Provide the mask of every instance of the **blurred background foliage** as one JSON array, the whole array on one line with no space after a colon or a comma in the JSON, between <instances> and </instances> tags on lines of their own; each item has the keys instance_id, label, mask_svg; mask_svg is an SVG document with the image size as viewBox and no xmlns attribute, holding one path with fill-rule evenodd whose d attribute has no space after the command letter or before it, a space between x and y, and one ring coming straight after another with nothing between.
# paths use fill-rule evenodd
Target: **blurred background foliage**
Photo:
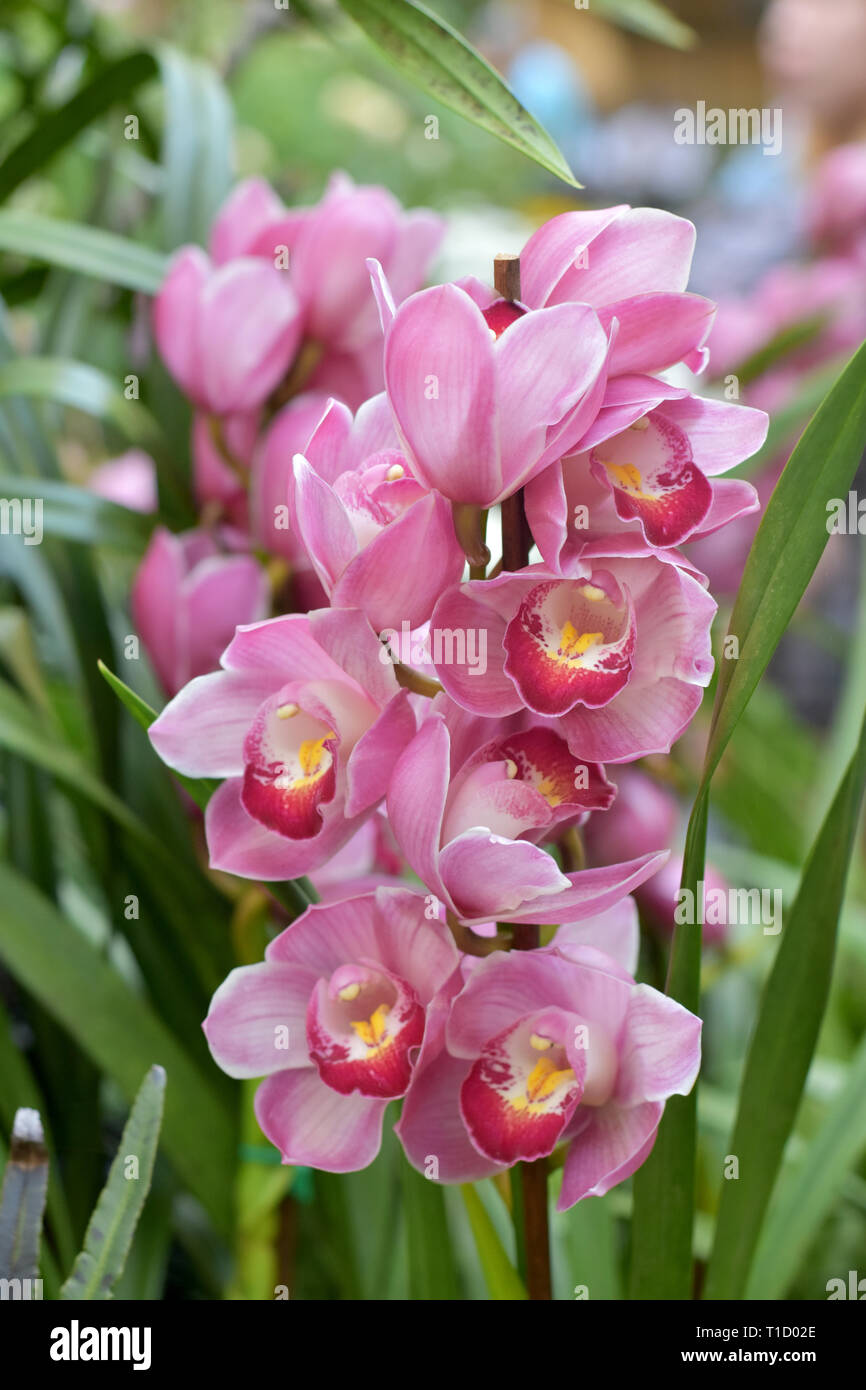
<instances>
[{"instance_id":1,"label":"blurred background foliage","mask_svg":"<svg viewBox=\"0 0 866 1390\"><path fill-rule=\"evenodd\" d=\"M682 0L668 10L639 0L607 0L584 11L562 0L531 4L439 3L435 7L493 61L558 142L585 189L574 190L405 81L335 5L133 0L4 0L0 56L0 201L19 218L49 218L109 231L146 250L134 255L114 241L91 263L62 229L49 249L0 243L0 495L38 486L46 500L45 543L0 536L0 1163L17 1106L41 1111L51 1158L42 1271L51 1298L69 1272L143 1074L156 1062L168 1072L162 1138L151 1191L116 1296L123 1298L271 1297L282 1284L297 1298L489 1297L497 1285L497 1247L512 1248L508 1211L494 1183L479 1184L479 1198L423 1182L403 1164L392 1135L372 1169L340 1178L279 1168L251 1118L251 1088L231 1082L211 1063L200 1027L212 991L235 962L256 959L280 915L258 887L202 871L202 838L169 777L96 668L100 659L157 708L162 698L144 661L124 661L130 583L155 519L122 509L85 488L94 467L135 444L157 459L161 519L175 530L194 524L187 407L153 355L142 287L176 245L202 239L235 177L263 174L289 203L316 199L334 167L446 212L451 225L436 277L486 272L490 257L557 210L616 201L652 201L696 217L707 247L694 289L735 293L790 252L791 211L807 185L805 150L862 137L862 120L841 131L802 109L800 145L778 165L750 150L683 150L671 142L671 111L700 99L729 108L765 100L768 80L755 50L760 4ZM709 857L733 885L778 885L791 905L804 859L853 748L866 696L866 648L859 537L835 537L775 660L744 715L714 781ZM831 999L750 1290L754 1297L824 1298L827 1279L862 1265L866 1238L866 875L858 852L844 912ZM743 927L704 962L705 1063L700 1098L698 1257L708 1255L748 1039L778 939ZM587 1283L594 1299L623 1297L630 1184L552 1221L556 1297ZM698 784L710 701L665 766L654 766L688 808ZM647 936L644 978L663 980L663 947ZM794 439L817 402L802 391L783 443ZM140 378L140 400L123 398L127 374ZM439 118L439 139L424 138L428 115ZM125 139L126 116L138 117L138 139ZM731 606L723 596L719 641Z\"/></svg>"}]
</instances>

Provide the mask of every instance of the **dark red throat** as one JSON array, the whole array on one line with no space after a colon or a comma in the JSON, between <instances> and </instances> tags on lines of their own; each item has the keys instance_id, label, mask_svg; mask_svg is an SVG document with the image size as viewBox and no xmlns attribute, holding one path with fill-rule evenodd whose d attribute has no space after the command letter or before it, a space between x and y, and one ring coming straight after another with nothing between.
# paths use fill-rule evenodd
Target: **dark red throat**
<instances>
[{"instance_id":1,"label":"dark red throat","mask_svg":"<svg viewBox=\"0 0 866 1390\"><path fill-rule=\"evenodd\" d=\"M508 300L500 299L486 309L482 311L485 321L497 338L512 324L526 313L525 309Z\"/></svg>"}]
</instances>

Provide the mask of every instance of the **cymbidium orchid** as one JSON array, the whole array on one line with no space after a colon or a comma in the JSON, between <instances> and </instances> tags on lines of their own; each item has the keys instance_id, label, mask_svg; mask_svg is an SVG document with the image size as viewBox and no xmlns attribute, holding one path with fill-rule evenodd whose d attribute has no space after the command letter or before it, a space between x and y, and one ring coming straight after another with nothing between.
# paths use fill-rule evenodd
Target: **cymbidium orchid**
<instances>
[{"instance_id":1,"label":"cymbidium orchid","mask_svg":"<svg viewBox=\"0 0 866 1390\"><path fill-rule=\"evenodd\" d=\"M758 506L757 492L748 481L717 477L753 454L765 440L768 421L764 412L732 403L703 399L649 376L626 375L609 382L605 402L581 443L581 450L546 470L527 487L525 497L527 519L545 562L556 569L565 568L588 539L623 532L639 536L651 547L671 547L715 531Z\"/></svg>"},{"instance_id":2,"label":"cymbidium orchid","mask_svg":"<svg viewBox=\"0 0 866 1390\"><path fill-rule=\"evenodd\" d=\"M532 235L521 253L521 298L534 309L567 304L593 305L606 332L616 323L608 369L610 379L626 374L658 372L682 362L694 372L702 371L709 357L705 344L713 322L715 307L708 299L686 292L695 242L695 227L688 221L659 209L620 207L563 213L547 222Z\"/></svg>"},{"instance_id":3,"label":"cymbidium orchid","mask_svg":"<svg viewBox=\"0 0 866 1390\"><path fill-rule=\"evenodd\" d=\"M379 661L380 643L359 611L331 609L241 626L221 657L221 670L190 682L163 711L148 731L155 748L169 765L185 775L226 779L207 804L206 826L211 865L245 877L273 880L297 877L324 863L351 835L384 796L391 767L416 730L408 693L399 687L391 666Z\"/></svg>"},{"instance_id":4,"label":"cymbidium orchid","mask_svg":"<svg viewBox=\"0 0 866 1390\"><path fill-rule=\"evenodd\" d=\"M525 708L542 717L556 718L573 755L601 762L625 762L650 753L668 751L695 714L713 669L709 632L716 606L697 574L686 569L683 559L670 552L641 553L628 536L587 543L565 578L537 565L487 581L470 581L445 593L436 606L430 629L486 632L487 665L483 674L457 664L435 663L439 679L456 703L476 714L500 718Z\"/></svg>"},{"instance_id":5,"label":"cymbidium orchid","mask_svg":"<svg viewBox=\"0 0 866 1390\"><path fill-rule=\"evenodd\" d=\"M233 1077L266 1076L255 1103L260 1126L288 1162L342 1172L366 1166L378 1152L387 1102L404 1098L398 1133L416 1168L436 1156L439 1181L469 1181L566 1148L560 1208L623 1181L649 1154L667 1097L690 1090L699 1064L700 1020L636 979L640 895L667 859L677 810L669 798L638 815L631 790L658 790L625 773L621 808L604 766L668 751L695 714L713 669L709 633L716 606L703 577L674 546L713 532L755 506L751 485L719 476L759 448L767 426L761 411L697 397L655 375L678 363L701 369L713 306L685 292L694 232L684 220L646 210L564 214L529 240L518 277L516 258L498 257L495 291L472 279L418 291L439 227L428 213L404 215L383 191L334 182L317 208L287 211L265 183L241 184L216 221L209 252L181 252L156 307L157 334L170 368L199 409L193 436L198 500L247 525L253 545L268 555L277 604L313 609L236 627L215 671L188 682L149 729L152 742L167 764L187 776L219 779L205 819L210 867L268 883L309 874L323 898L268 946L263 963L235 970L215 994L205 1026L214 1059ZM216 390L203 323L224 332L253 286L275 285L264 370L237 319L231 390ZM481 510L502 504L503 570L486 579ZM543 561L530 565L523 507Z\"/></svg>"},{"instance_id":6,"label":"cymbidium orchid","mask_svg":"<svg viewBox=\"0 0 866 1390\"><path fill-rule=\"evenodd\" d=\"M293 489L293 459L295 454L304 450L327 408L331 398L319 392L306 392L296 397L277 412L264 432L252 461L250 491L250 523L254 540L271 554L280 555L294 565L303 548L291 521L290 496Z\"/></svg>"},{"instance_id":7,"label":"cymbidium orchid","mask_svg":"<svg viewBox=\"0 0 866 1390\"><path fill-rule=\"evenodd\" d=\"M300 342L302 323L299 303L286 275L273 265L249 256L216 268L199 248L187 246L174 255L153 307L154 332L159 351L167 367L185 394L201 409L215 415L247 413L261 405L285 375Z\"/></svg>"},{"instance_id":8,"label":"cymbidium orchid","mask_svg":"<svg viewBox=\"0 0 866 1390\"><path fill-rule=\"evenodd\" d=\"M404 620L414 629L427 620L440 593L461 578L464 566L464 554L456 538L450 506L442 496L427 489L411 475L407 461L397 449L385 396L376 396L360 410L354 422L345 407L332 400L303 450L294 457L294 487L290 493L297 532L333 605L361 608L377 631ZM412 563L416 557L423 557L423 564Z\"/></svg>"},{"instance_id":9,"label":"cymbidium orchid","mask_svg":"<svg viewBox=\"0 0 866 1390\"><path fill-rule=\"evenodd\" d=\"M576 922L613 904L658 869L666 857L655 853L598 870L564 873L538 842L555 838L560 829L580 823L590 809L609 806L614 794L601 766L577 762L562 736L551 727L522 720L473 720L439 701L399 760L390 781L386 807L394 834L410 865L446 911L480 935L491 935L497 922Z\"/></svg>"},{"instance_id":10,"label":"cymbidium orchid","mask_svg":"<svg viewBox=\"0 0 866 1390\"><path fill-rule=\"evenodd\" d=\"M526 952L498 952L473 966L461 991L448 1002L447 1011L438 1000L397 1130L411 1163L422 1169L435 1154L441 1181L466 1181L489 1175L520 1160L532 1162L567 1144L558 1209L565 1210L586 1196L601 1195L635 1171L651 1150L667 1098L690 1092L700 1064L700 1020L673 1000L634 980L627 969L597 945L587 945L563 928L549 948Z\"/></svg>"},{"instance_id":11,"label":"cymbidium orchid","mask_svg":"<svg viewBox=\"0 0 866 1390\"><path fill-rule=\"evenodd\" d=\"M613 863L627 854L650 853L667 847L672 843L679 817L679 807L672 793L639 768L627 766L617 768L615 774L616 796L610 809L603 815L590 817L583 832L587 848L593 863Z\"/></svg>"},{"instance_id":12,"label":"cymbidium orchid","mask_svg":"<svg viewBox=\"0 0 866 1390\"><path fill-rule=\"evenodd\" d=\"M220 1067L232 1077L267 1077L256 1093L256 1114L262 1129L287 1162L342 1173L366 1167L380 1150L383 1116L390 1100L405 1096L425 1033L427 1009L437 992L456 971L459 957L448 930L425 916L425 898L406 889L383 889L339 902L314 906L267 946L264 962L235 969L215 993L204 1026L211 1052Z\"/></svg>"},{"instance_id":13,"label":"cymbidium orchid","mask_svg":"<svg viewBox=\"0 0 866 1390\"><path fill-rule=\"evenodd\" d=\"M675 913L680 901L680 887L682 879L683 860L681 855L672 855L654 878L641 886L637 897L647 923L661 934L669 937L673 934L677 920ZM723 946L728 937L729 923L725 912L720 913L710 910L694 914L699 925L704 943L711 946ZM710 903L721 901L728 902L729 885L726 879L711 863L706 863L702 876L703 892Z\"/></svg>"},{"instance_id":14,"label":"cymbidium orchid","mask_svg":"<svg viewBox=\"0 0 866 1390\"><path fill-rule=\"evenodd\" d=\"M506 498L573 449L594 418L603 397L609 340L592 307L568 303L530 312L490 293L483 297L474 285L445 284L413 295L396 309L380 267L371 265L385 333L384 364L386 390L400 440L417 481L460 504L486 508Z\"/></svg>"},{"instance_id":15,"label":"cymbidium orchid","mask_svg":"<svg viewBox=\"0 0 866 1390\"><path fill-rule=\"evenodd\" d=\"M174 535L160 526L154 533L132 586L131 605L136 628L163 688L172 696L193 679L216 669L221 654L238 626L260 620L268 610L268 589L265 576L253 556L231 552L243 538L200 530Z\"/></svg>"},{"instance_id":16,"label":"cymbidium orchid","mask_svg":"<svg viewBox=\"0 0 866 1390\"><path fill-rule=\"evenodd\" d=\"M306 388L334 393L354 408L382 388L381 341L365 263L372 256L384 266L398 301L419 288L445 229L442 220L424 208L406 212L386 189L376 186L357 186L343 173L334 174L318 205L287 209L264 181L255 179L239 184L220 212L211 235L211 254L218 265L246 257L260 257L274 265L283 265L298 302L303 326L304 348L300 366Z\"/></svg>"}]
</instances>

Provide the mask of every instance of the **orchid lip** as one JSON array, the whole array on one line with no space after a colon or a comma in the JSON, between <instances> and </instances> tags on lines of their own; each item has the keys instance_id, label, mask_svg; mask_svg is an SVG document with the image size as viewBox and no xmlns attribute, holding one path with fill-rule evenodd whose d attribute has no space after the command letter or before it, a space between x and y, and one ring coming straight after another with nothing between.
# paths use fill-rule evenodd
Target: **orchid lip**
<instances>
[{"instance_id":1,"label":"orchid lip","mask_svg":"<svg viewBox=\"0 0 866 1390\"><path fill-rule=\"evenodd\" d=\"M608 571L594 571L584 582L569 580L543 581L530 590L506 628L504 643L507 655L504 671L511 677L528 707L540 714L558 716L579 703L594 707L606 704L629 682L635 638L632 607L627 593Z\"/></svg>"},{"instance_id":2,"label":"orchid lip","mask_svg":"<svg viewBox=\"0 0 866 1390\"><path fill-rule=\"evenodd\" d=\"M415 1050L423 1039L425 1013L412 986L371 963L348 963L337 968L326 983L323 979L311 998L307 1014L307 1039L309 1056L326 1084L343 1095L354 1091L387 1099L404 1094L410 1081Z\"/></svg>"},{"instance_id":3,"label":"orchid lip","mask_svg":"<svg viewBox=\"0 0 866 1390\"><path fill-rule=\"evenodd\" d=\"M567 1041L572 1016L559 1009L548 1009L519 1021L486 1044L461 1088L461 1112L475 1146L487 1156L501 1162L528 1161L553 1151L582 1097L587 1055Z\"/></svg>"},{"instance_id":4,"label":"orchid lip","mask_svg":"<svg viewBox=\"0 0 866 1390\"><path fill-rule=\"evenodd\" d=\"M336 788L336 749L339 740L334 728L293 702L277 697L261 708L244 744L245 765L242 796L244 807L253 818L278 833L293 839L307 839L317 835L322 825L321 807L333 799Z\"/></svg>"}]
</instances>

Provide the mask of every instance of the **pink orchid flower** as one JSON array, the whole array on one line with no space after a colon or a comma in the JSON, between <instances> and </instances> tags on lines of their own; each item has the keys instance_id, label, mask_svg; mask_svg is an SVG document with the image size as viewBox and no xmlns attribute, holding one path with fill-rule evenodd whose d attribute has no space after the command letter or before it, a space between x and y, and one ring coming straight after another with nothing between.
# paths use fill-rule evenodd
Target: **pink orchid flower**
<instances>
[{"instance_id":1,"label":"pink orchid flower","mask_svg":"<svg viewBox=\"0 0 866 1390\"><path fill-rule=\"evenodd\" d=\"M86 481L86 487L92 492L129 509L147 514L156 513L158 506L158 495L156 467L152 457L141 449L131 449L117 457L100 464L91 472Z\"/></svg>"},{"instance_id":2,"label":"pink orchid flower","mask_svg":"<svg viewBox=\"0 0 866 1390\"><path fill-rule=\"evenodd\" d=\"M379 810L366 820L341 849L334 854L323 866L309 875L320 901L331 902L347 897L354 897L380 886L405 886L405 862L398 849L384 812Z\"/></svg>"},{"instance_id":3,"label":"pink orchid flower","mask_svg":"<svg viewBox=\"0 0 866 1390\"><path fill-rule=\"evenodd\" d=\"M527 519L546 564L561 570L589 538L623 532L640 535L650 547L669 547L713 532L737 517L754 511L760 506L754 486L743 480L716 477L752 455L766 438L768 419L764 412L731 403L703 399L649 376L625 375L609 383L603 407L581 441L581 451L547 469L527 487L525 497Z\"/></svg>"},{"instance_id":4,"label":"pink orchid flower","mask_svg":"<svg viewBox=\"0 0 866 1390\"><path fill-rule=\"evenodd\" d=\"M440 1181L470 1181L551 1153L559 1144L567 1144L558 1209L564 1211L586 1196L601 1195L633 1173L647 1159L668 1097L690 1092L700 1066L700 1020L680 1005L646 985L636 984L630 971L604 951L575 937L570 928L561 928L550 948L529 952L496 952L477 964L455 998L453 981L446 986L428 1014L428 1031L397 1129L410 1163L420 1168L435 1154Z\"/></svg>"},{"instance_id":5,"label":"pink orchid flower","mask_svg":"<svg viewBox=\"0 0 866 1390\"><path fill-rule=\"evenodd\" d=\"M596 863L613 863L630 853L649 853L671 847L680 817L679 807L675 797L645 772L637 768L626 766L616 770L616 797L610 809L603 815L590 815L584 830L584 840L592 861Z\"/></svg>"},{"instance_id":6,"label":"pink orchid flower","mask_svg":"<svg viewBox=\"0 0 866 1390\"><path fill-rule=\"evenodd\" d=\"M866 251L866 149L861 142L836 147L821 162L812 184L807 206L807 215L810 237L815 244L824 248L859 251L861 259Z\"/></svg>"},{"instance_id":7,"label":"pink orchid flower","mask_svg":"<svg viewBox=\"0 0 866 1390\"><path fill-rule=\"evenodd\" d=\"M455 702L473 713L499 718L526 708L539 716L556 719L572 753L595 762L626 762L651 753L667 752L694 716L713 670L709 631L717 605L703 587L703 577L687 570L682 557L670 552L643 553L630 536L586 543L566 578L538 565L486 581L471 581L448 591L436 604L430 633L469 632L482 636L487 651L486 670L437 659L434 641L434 663L442 685ZM448 657L443 641L440 657Z\"/></svg>"},{"instance_id":8,"label":"pink orchid flower","mask_svg":"<svg viewBox=\"0 0 866 1390\"><path fill-rule=\"evenodd\" d=\"M660 372L680 362L699 373L709 360L705 345L716 307L703 297L686 292L695 241L695 228L689 221L658 209L619 206L606 209L566 212L549 220L531 236L520 256L522 300L533 309L572 303L593 305L606 332L616 326L608 369L611 378L627 373Z\"/></svg>"},{"instance_id":9,"label":"pink orchid flower","mask_svg":"<svg viewBox=\"0 0 866 1390\"><path fill-rule=\"evenodd\" d=\"M304 555L307 566L311 563L291 523L289 500L293 485L293 456L304 449L332 398L320 392L305 392L292 400L275 415L263 435L253 457L250 482L250 524L254 540L271 554L282 556L294 564L300 555Z\"/></svg>"},{"instance_id":10,"label":"pink orchid flower","mask_svg":"<svg viewBox=\"0 0 866 1390\"><path fill-rule=\"evenodd\" d=\"M424 208L406 212L386 189L376 186L357 186L343 173L333 175L320 202L312 207L286 208L262 179L240 183L220 212L212 231L211 254L218 265L239 256L259 256L275 264L278 257L288 252L288 274L301 308L305 338L312 348L313 363L305 384L338 396L354 408L382 388L381 338L365 263L372 256L384 266L398 301L418 289L445 230L443 220Z\"/></svg>"},{"instance_id":11,"label":"pink orchid flower","mask_svg":"<svg viewBox=\"0 0 866 1390\"><path fill-rule=\"evenodd\" d=\"M371 273L385 333L384 366L386 390L401 444L417 480L455 502L486 508L509 496L573 448L594 418L603 397L609 341L593 309L586 305L568 304L531 311L498 298L473 282L443 285L414 294L397 309L380 267L371 261Z\"/></svg>"},{"instance_id":12,"label":"pink orchid flower","mask_svg":"<svg viewBox=\"0 0 866 1390\"><path fill-rule=\"evenodd\" d=\"M683 856L672 856L652 882L642 885L637 896L639 904L648 924L665 936L672 936L676 925L675 910L680 900L679 896L683 867ZM726 919L716 920L716 913L705 913L705 919L701 928L702 940L709 946L723 946L728 936L729 924ZM707 863L703 876L706 896L722 894L727 902L729 887L728 882L712 864Z\"/></svg>"},{"instance_id":13,"label":"pink orchid flower","mask_svg":"<svg viewBox=\"0 0 866 1390\"><path fill-rule=\"evenodd\" d=\"M458 954L446 927L426 919L424 899L406 889L380 889L351 899L313 906L268 945L263 963L234 969L216 992L203 1028L217 1065L232 1077L267 1077L256 1093L256 1114L263 1132L280 1151L285 1163L307 1165L330 1172L350 1172L369 1166L379 1151L384 1113L390 1100L406 1095L416 1054L424 1039L427 1007L458 966Z\"/></svg>"},{"instance_id":14,"label":"pink orchid flower","mask_svg":"<svg viewBox=\"0 0 866 1390\"><path fill-rule=\"evenodd\" d=\"M440 593L462 577L464 554L456 538L450 506L440 494L429 491L411 476L406 458L397 450L386 399L382 394L363 405L354 421L346 406L332 400L304 450L295 455L292 503L298 534L333 605L362 608L376 631L406 621L412 629L426 622Z\"/></svg>"},{"instance_id":15,"label":"pink orchid flower","mask_svg":"<svg viewBox=\"0 0 866 1390\"><path fill-rule=\"evenodd\" d=\"M565 874L537 841L550 838L567 825L579 824L589 809L609 805L613 793L601 767L584 763L577 765L563 738L552 727L524 727L523 721L465 721L438 702L398 761L388 788L387 809L394 835L411 867L445 910L481 935L493 935L496 922L578 921L613 904L660 867L665 855L650 855L606 868Z\"/></svg>"},{"instance_id":16,"label":"pink orchid flower","mask_svg":"<svg viewBox=\"0 0 866 1390\"><path fill-rule=\"evenodd\" d=\"M179 387L201 409L218 415L250 412L260 406L284 377L295 356L303 327L298 300L286 274L259 259L244 258L216 268L198 247L185 247L175 254L153 306L154 331L160 354Z\"/></svg>"},{"instance_id":17,"label":"pink orchid flower","mask_svg":"<svg viewBox=\"0 0 866 1390\"><path fill-rule=\"evenodd\" d=\"M255 543L288 563L290 574L290 592L285 604L294 611L307 611L328 605L328 598L314 569L309 555L291 521L290 496L294 486L292 461L295 454L305 448L331 398L320 392L305 392L292 400L277 413L259 440L252 456L248 504L250 532Z\"/></svg>"},{"instance_id":18,"label":"pink orchid flower","mask_svg":"<svg viewBox=\"0 0 866 1390\"><path fill-rule=\"evenodd\" d=\"M286 881L322 865L353 833L384 796L391 767L416 730L407 692L399 688L391 666L379 660L380 643L359 611L331 609L306 615L294 614L239 628L222 656L220 671L190 682L162 712L149 731L154 747L168 765L189 776L226 779L207 804L206 827L211 866L245 877Z\"/></svg>"},{"instance_id":19,"label":"pink orchid flower","mask_svg":"<svg viewBox=\"0 0 866 1390\"><path fill-rule=\"evenodd\" d=\"M259 620L267 613L269 593L266 577L256 560L249 555L227 553L213 533L197 529L177 536L160 527L154 533L134 580L131 598L133 620L163 689L171 696L193 678L214 670L237 626ZM220 538L232 545L236 538L224 532Z\"/></svg>"}]
</instances>

